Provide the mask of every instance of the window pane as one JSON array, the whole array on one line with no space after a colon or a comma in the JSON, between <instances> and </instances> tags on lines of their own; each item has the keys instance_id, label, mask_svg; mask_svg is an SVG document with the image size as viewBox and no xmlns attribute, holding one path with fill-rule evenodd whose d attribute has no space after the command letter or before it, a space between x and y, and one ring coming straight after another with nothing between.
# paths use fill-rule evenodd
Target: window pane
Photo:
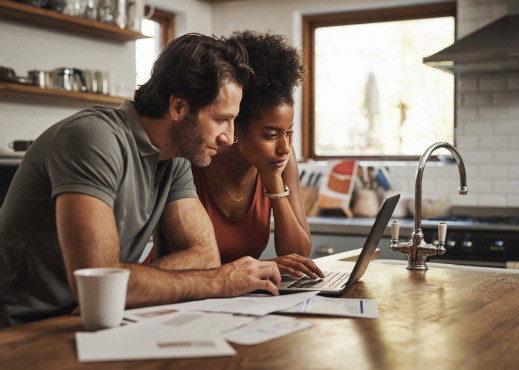
<instances>
[{"instance_id":1,"label":"window pane","mask_svg":"<svg viewBox=\"0 0 519 370\"><path fill-rule=\"evenodd\" d=\"M141 31L144 35L152 37L147 39L140 39L136 41L136 84L138 86L144 83L149 79L153 63L156 59L159 53L160 24L152 20L144 19L142 22L142 29Z\"/></svg>"},{"instance_id":2,"label":"window pane","mask_svg":"<svg viewBox=\"0 0 519 370\"><path fill-rule=\"evenodd\" d=\"M424 148L437 141L453 142L454 130L454 76L424 65L422 59L454 43L454 17L437 18L316 28L315 34L315 152L317 156L341 155L421 155Z\"/></svg>"}]
</instances>

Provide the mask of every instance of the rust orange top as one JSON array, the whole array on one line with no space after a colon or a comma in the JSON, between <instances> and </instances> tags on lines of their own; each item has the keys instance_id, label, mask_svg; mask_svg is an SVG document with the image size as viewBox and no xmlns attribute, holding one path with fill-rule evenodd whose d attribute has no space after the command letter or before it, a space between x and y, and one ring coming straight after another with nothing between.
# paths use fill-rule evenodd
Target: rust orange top
<instances>
[{"instance_id":1,"label":"rust orange top","mask_svg":"<svg viewBox=\"0 0 519 370\"><path fill-rule=\"evenodd\" d=\"M270 223L271 207L270 200L263 196L264 190L259 176L257 176L254 197L250 206L245 216L240 219L232 219L223 213L217 205L209 189L208 183L203 169L192 166L193 175L199 198L209 215L214 227L222 264L229 263L242 257L249 256L258 259L267 247L270 235Z\"/></svg>"}]
</instances>

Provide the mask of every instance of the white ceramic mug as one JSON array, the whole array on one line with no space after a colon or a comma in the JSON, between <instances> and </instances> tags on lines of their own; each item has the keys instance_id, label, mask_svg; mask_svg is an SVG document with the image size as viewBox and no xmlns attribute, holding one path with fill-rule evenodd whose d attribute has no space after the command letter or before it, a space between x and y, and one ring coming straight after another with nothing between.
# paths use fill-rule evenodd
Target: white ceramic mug
<instances>
[{"instance_id":1,"label":"white ceramic mug","mask_svg":"<svg viewBox=\"0 0 519 370\"><path fill-rule=\"evenodd\" d=\"M74 271L82 320L86 329L92 331L119 326L121 324L125 306L127 287L130 271L126 269L116 268L88 268Z\"/></svg>"}]
</instances>

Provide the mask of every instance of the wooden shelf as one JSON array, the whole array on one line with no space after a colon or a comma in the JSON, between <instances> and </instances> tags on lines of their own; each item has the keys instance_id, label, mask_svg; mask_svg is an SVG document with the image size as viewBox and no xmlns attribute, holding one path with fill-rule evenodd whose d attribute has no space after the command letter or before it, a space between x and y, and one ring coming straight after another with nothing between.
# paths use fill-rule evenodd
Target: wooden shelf
<instances>
[{"instance_id":1,"label":"wooden shelf","mask_svg":"<svg viewBox=\"0 0 519 370\"><path fill-rule=\"evenodd\" d=\"M149 37L140 33L127 29L122 29L114 25L107 24L77 17L62 14L51 10L38 8L33 6L8 0L0 0L0 17L18 21L33 25L37 25L81 34L122 42L133 41Z\"/></svg>"},{"instance_id":2,"label":"wooden shelf","mask_svg":"<svg viewBox=\"0 0 519 370\"><path fill-rule=\"evenodd\" d=\"M119 106L126 98L85 92L78 92L54 89L46 89L36 86L13 83L0 82L0 95L5 95L13 97L29 98L63 103L72 102L83 102L93 104L103 104L111 106Z\"/></svg>"}]
</instances>

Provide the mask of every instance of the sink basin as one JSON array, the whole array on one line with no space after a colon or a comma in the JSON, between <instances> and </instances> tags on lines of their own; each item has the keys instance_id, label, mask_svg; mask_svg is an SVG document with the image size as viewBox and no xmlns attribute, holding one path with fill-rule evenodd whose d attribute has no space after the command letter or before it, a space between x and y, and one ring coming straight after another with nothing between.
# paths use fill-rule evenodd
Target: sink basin
<instances>
[{"instance_id":1,"label":"sink basin","mask_svg":"<svg viewBox=\"0 0 519 370\"><path fill-rule=\"evenodd\" d=\"M464 270L485 272L504 273L519 274L519 269L511 269L501 268L485 267L465 265L453 264L441 263L427 262L428 269L438 268L453 269ZM383 264L398 265L407 266L407 260L377 259L370 262L373 264Z\"/></svg>"}]
</instances>

